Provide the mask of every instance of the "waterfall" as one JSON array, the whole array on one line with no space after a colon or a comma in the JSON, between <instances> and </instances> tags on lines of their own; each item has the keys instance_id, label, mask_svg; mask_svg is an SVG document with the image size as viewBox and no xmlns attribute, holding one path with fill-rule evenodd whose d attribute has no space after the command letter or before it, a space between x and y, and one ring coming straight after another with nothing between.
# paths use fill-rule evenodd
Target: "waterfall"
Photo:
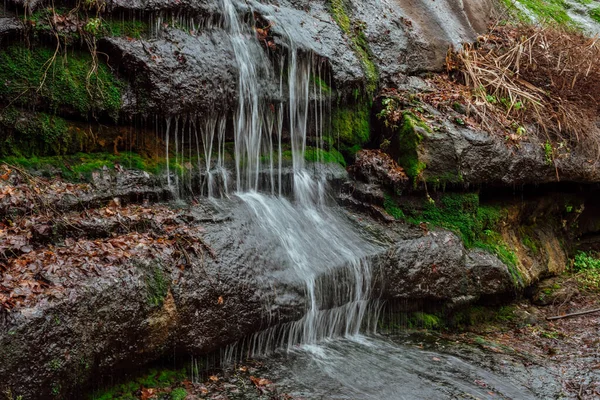
<instances>
[{"instance_id":1,"label":"waterfall","mask_svg":"<svg viewBox=\"0 0 600 400\"><path fill-rule=\"evenodd\" d=\"M286 35L287 54L280 61L279 91L283 102L276 107L269 107L261 92L260 78L275 79L271 74L274 68L266 58L254 33L244 23L232 0L222 0L226 28L230 37L239 69L238 84L238 107L234 119L235 159L237 195L249 209L254 221L264 232L265 238L272 237L283 251L291 272L305 285L306 299L305 314L300 320L265 330L227 349L223 357L227 363L245 355L260 356L278 348L291 349L298 345L315 346L324 338L357 336L362 329L374 330L378 304L371 301L372 273L368 258L374 247L357 235L345 216L326 204L326 184L323 178L308 171L305 163L311 106L311 95L314 100L312 109L317 150L323 140L322 91L317 87L315 75L320 79L320 68L311 54L302 54L296 46L291 34ZM283 145L285 127L289 135L292 163L292 198L286 198L282 191ZM262 162L263 155L269 156L268 162Z\"/></svg>"}]
</instances>

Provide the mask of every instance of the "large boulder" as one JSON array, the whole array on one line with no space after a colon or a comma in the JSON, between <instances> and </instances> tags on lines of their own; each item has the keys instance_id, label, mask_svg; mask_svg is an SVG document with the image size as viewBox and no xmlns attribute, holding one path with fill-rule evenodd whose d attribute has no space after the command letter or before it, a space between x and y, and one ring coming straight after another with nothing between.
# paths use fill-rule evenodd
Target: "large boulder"
<instances>
[{"instance_id":1,"label":"large boulder","mask_svg":"<svg viewBox=\"0 0 600 400\"><path fill-rule=\"evenodd\" d=\"M92 239L67 237L61 245L38 249L34 243L19 260L34 272L20 271L18 265L9 262L0 285L13 288L1 303L15 306L0 313L0 388L24 399L62 397L81 398L92 377L113 374L120 370L138 367L170 352L209 353L270 325L300 318L304 305L302 281L289 280L274 287L264 275L284 268L267 251L256 251L264 245L251 238L257 236L242 214L236 214L233 218L221 217L216 213L195 211L171 214L148 208L151 216L145 224L138 224L135 233L104 232L108 237ZM117 212L121 224L129 224L133 215L118 207L108 210L104 218ZM102 223L94 211L86 225L73 221L73 229L87 226L90 233L102 231L89 226ZM155 229L157 224L166 227L167 232Z\"/></svg>"},{"instance_id":2,"label":"large boulder","mask_svg":"<svg viewBox=\"0 0 600 400\"><path fill-rule=\"evenodd\" d=\"M407 306L423 303L443 304L449 307L463 306L488 297L514 295L516 286L509 269L497 257L482 250L467 250L459 237L450 231L435 230L421 237L401 240L390 248L382 259L379 269L383 278L381 282L382 297L391 301L404 301Z\"/></svg>"}]
</instances>

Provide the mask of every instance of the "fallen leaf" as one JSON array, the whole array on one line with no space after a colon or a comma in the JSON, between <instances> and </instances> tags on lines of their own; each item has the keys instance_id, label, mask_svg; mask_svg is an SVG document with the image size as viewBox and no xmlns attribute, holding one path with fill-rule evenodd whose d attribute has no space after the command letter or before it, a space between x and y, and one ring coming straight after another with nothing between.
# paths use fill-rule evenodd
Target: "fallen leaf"
<instances>
[{"instance_id":1,"label":"fallen leaf","mask_svg":"<svg viewBox=\"0 0 600 400\"><path fill-rule=\"evenodd\" d=\"M147 400L152 398L155 397L156 391L156 389L148 388L143 388L141 391L141 395L140 399L143 400Z\"/></svg>"},{"instance_id":2,"label":"fallen leaf","mask_svg":"<svg viewBox=\"0 0 600 400\"><path fill-rule=\"evenodd\" d=\"M267 379L263 378L257 378L253 376L251 376L250 379L251 381L254 385L259 387L268 385L272 383L272 382Z\"/></svg>"}]
</instances>

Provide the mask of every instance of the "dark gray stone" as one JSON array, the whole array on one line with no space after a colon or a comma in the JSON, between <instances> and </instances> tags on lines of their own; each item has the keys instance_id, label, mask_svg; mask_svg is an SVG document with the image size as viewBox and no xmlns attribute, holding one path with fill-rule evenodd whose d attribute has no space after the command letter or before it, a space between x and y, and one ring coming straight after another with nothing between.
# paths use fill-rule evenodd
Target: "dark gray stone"
<instances>
[{"instance_id":1,"label":"dark gray stone","mask_svg":"<svg viewBox=\"0 0 600 400\"><path fill-rule=\"evenodd\" d=\"M481 250L466 250L460 238L452 232L437 230L418 238L401 240L390 249L380 262L382 281L382 297L391 300L401 300L441 302L451 307L473 303L486 295L502 295L514 292L514 285L508 268L495 256Z\"/></svg>"},{"instance_id":2,"label":"dark gray stone","mask_svg":"<svg viewBox=\"0 0 600 400\"><path fill-rule=\"evenodd\" d=\"M24 27L20 20L13 18L9 17L5 18L0 17L0 38L3 36L12 35L20 33L23 31Z\"/></svg>"}]
</instances>

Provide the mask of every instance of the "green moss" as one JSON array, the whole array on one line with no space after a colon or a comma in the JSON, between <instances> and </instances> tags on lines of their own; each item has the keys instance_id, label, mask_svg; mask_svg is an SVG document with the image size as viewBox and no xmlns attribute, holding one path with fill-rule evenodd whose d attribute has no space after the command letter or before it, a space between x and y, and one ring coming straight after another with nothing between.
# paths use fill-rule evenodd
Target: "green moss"
<instances>
[{"instance_id":1,"label":"green moss","mask_svg":"<svg viewBox=\"0 0 600 400\"><path fill-rule=\"evenodd\" d=\"M56 157L18 156L12 156L0 158L0 163L5 163L22 167L32 172L50 177L58 173L65 179L71 181L81 181L89 180L93 172L107 167L112 171L117 164L125 168L141 170L156 174L164 170L165 166L160 160L147 159L136 153L130 152L122 152L117 155L108 153L77 153L72 155Z\"/></svg>"},{"instance_id":2,"label":"green moss","mask_svg":"<svg viewBox=\"0 0 600 400\"><path fill-rule=\"evenodd\" d=\"M36 154L64 154L67 150L71 138L68 126L65 120L57 116L41 113L30 114L21 112L12 107L9 107L0 112L0 157L12 155L21 155L30 156Z\"/></svg>"},{"instance_id":3,"label":"green moss","mask_svg":"<svg viewBox=\"0 0 600 400\"><path fill-rule=\"evenodd\" d=\"M148 271L147 277L146 281L148 290L148 300L151 305L156 306L162 306L164 300L167 295L169 288L169 284L168 279L165 273L162 269L160 265L153 266L151 271Z\"/></svg>"},{"instance_id":4,"label":"green moss","mask_svg":"<svg viewBox=\"0 0 600 400\"><path fill-rule=\"evenodd\" d=\"M442 195L436 200L424 201L420 208L401 208L391 196L386 196L384 203L385 210L397 219L402 219L411 224L418 225L424 222L437 227L441 227L456 232L461 238L467 248L480 248L497 255L500 260L507 265L516 285L522 285L523 279L517 267L518 261L516 254L507 246L498 230L501 221L506 218L505 211L499 206L483 205L479 204L479 197L477 193L447 193Z\"/></svg>"},{"instance_id":5,"label":"green moss","mask_svg":"<svg viewBox=\"0 0 600 400\"><path fill-rule=\"evenodd\" d=\"M567 26L575 26L574 22L566 11L571 7L565 0L518 0L519 3L535 16L538 21L547 23L549 22ZM513 6L513 0L502 0L505 5L523 22L531 22L527 14Z\"/></svg>"},{"instance_id":6,"label":"green moss","mask_svg":"<svg viewBox=\"0 0 600 400\"><path fill-rule=\"evenodd\" d=\"M339 107L334 110L332 114L332 134L334 142L338 143L338 147L343 154L347 156L352 156L366 144L370 140L371 124L371 108L369 104L362 104L360 103L354 106L349 106Z\"/></svg>"},{"instance_id":7,"label":"green moss","mask_svg":"<svg viewBox=\"0 0 600 400\"><path fill-rule=\"evenodd\" d=\"M343 155L338 150L331 146L329 150L307 146L306 148L304 157L307 162L338 163L344 167L347 165ZM282 161L288 163L293 160L293 155L291 150L287 149L282 151ZM265 154L261 156L261 163L268 163L270 160L270 154ZM279 156L277 152L274 155L274 162L277 163Z\"/></svg>"},{"instance_id":8,"label":"green moss","mask_svg":"<svg viewBox=\"0 0 600 400\"><path fill-rule=\"evenodd\" d=\"M439 329L443 325L440 317L436 315L432 314L428 314L423 312L417 312L413 314L412 321L413 326L431 330L434 329Z\"/></svg>"},{"instance_id":9,"label":"green moss","mask_svg":"<svg viewBox=\"0 0 600 400\"><path fill-rule=\"evenodd\" d=\"M330 6L331 14L342 31L350 38L353 50L361 62L365 76L367 81L366 86L366 90L369 95L373 95L377 89L379 78L379 74L377 68L372 60L372 53L369 47L364 31L365 26L364 22L356 21L352 21L348 12L348 5L346 0L330 0Z\"/></svg>"},{"instance_id":10,"label":"green moss","mask_svg":"<svg viewBox=\"0 0 600 400\"><path fill-rule=\"evenodd\" d=\"M0 52L0 100L18 105L29 106L33 104L44 104L53 115L65 108L71 109L84 118L88 118L99 113L105 113L116 120L121 106L121 94L124 84L113 75L107 65L103 63L99 63L97 71L88 78L92 65L92 59L89 54L77 51L70 51L64 54L58 53L54 59L55 49L43 47L26 48L22 45L12 45Z\"/></svg>"},{"instance_id":11,"label":"green moss","mask_svg":"<svg viewBox=\"0 0 600 400\"><path fill-rule=\"evenodd\" d=\"M389 332L400 331L407 329L415 329L438 330L443 329L446 325L441 315L422 312L414 312L410 313L403 312L399 313L396 313L379 321L379 326L380 330Z\"/></svg>"},{"instance_id":12,"label":"green moss","mask_svg":"<svg viewBox=\"0 0 600 400\"><path fill-rule=\"evenodd\" d=\"M449 172L438 176L427 176L426 181L430 188L435 191L440 190L445 191L448 184L456 184L464 182L464 178L460 172L456 173Z\"/></svg>"},{"instance_id":13,"label":"green moss","mask_svg":"<svg viewBox=\"0 0 600 400\"><path fill-rule=\"evenodd\" d=\"M329 94L331 93L331 89L329 85L323 80L319 77L313 74L312 79L312 80L314 84L322 93L323 94Z\"/></svg>"},{"instance_id":14,"label":"green moss","mask_svg":"<svg viewBox=\"0 0 600 400\"><path fill-rule=\"evenodd\" d=\"M600 23L600 7L596 7L589 10L588 13L589 15L595 22Z\"/></svg>"},{"instance_id":15,"label":"green moss","mask_svg":"<svg viewBox=\"0 0 600 400\"><path fill-rule=\"evenodd\" d=\"M514 305L508 305L496 308L478 305L474 305L456 312L449 316L448 321L448 325L454 328L460 328L458 329L485 324L504 324L513 322L516 318L515 312L516 308Z\"/></svg>"},{"instance_id":16,"label":"green moss","mask_svg":"<svg viewBox=\"0 0 600 400\"><path fill-rule=\"evenodd\" d=\"M139 39L148 35L149 31L148 23L140 20L114 20L102 20L101 32L109 36L118 37L126 37Z\"/></svg>"},{"instance_id":17,"label":"green moss","mask_svg":"<svg viewBox=\"0 0 600 400\"><path fill-rule=\"evenodd\" d=\"M385 194L384 197L384 208L386 212L387 213L393 217L398 220L403 219L407 218L406 217L403 211L389 194Z\"/></svg>"},{"instance_id":18,"label":"green moss","mask_svg":"<svg viewBox=\"0 0 600 400\"><path fill-rule=\"evenodd\" d=\"M306 161L313 162L336 163L340 164L346 168L346 162L342 154L334 148L328 151L322 149L318 149L313 147L308 147L305 153L305 157Z\"/></svg>"},{"instance_id":19,"label":"green moss","mask_svg":"<svg viewBox=\"0 0 600 400\"><path fill-rule=\"evenodd\" d=\"M421 175L422 171L426 168L426 164L419 159L418 149L423 139L422 132L431 132L431 129L422 121L412 113L407 111L403 115L402 122L398 129L399 140L398 143L398 152L400 155L398 159L398 163L404 170L407 175L416 183L417 178Z\"/></svg>"}]
</instances>

